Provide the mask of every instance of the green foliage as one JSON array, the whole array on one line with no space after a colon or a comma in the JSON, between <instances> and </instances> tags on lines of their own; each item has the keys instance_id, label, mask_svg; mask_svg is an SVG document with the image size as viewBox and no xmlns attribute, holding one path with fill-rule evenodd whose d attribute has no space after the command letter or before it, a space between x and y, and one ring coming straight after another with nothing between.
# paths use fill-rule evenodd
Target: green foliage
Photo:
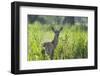
<instances>
[{"instance_id":1,"label":"green foliage","mask_svg":"<svg viewBox=\"0 0 100 76\"><path fill-rule=\"evenodd\" d=\"M88 37L87 30L86 26L78 25L71 25L73 26L68 25L64 25L63 28L63 29L60 34L59 37L59 41L57 46L55 50L54 51L54 58L55 60L60 59L72 59L83 58L87 58L88 56ZM43 44L45 42L51 42L53 40L54 36L54 34L50 27L51 27L51 25L43 24L45 25L43 25L38 22L36 22L32 24L28 24L28 61L37 60L48 60L50 59L49 55L45 54L47 55L44 55L44 51ZM53 27L54 27L58 28L62 26L60 25L53 25Z\"/></svg>"}]
</instances>

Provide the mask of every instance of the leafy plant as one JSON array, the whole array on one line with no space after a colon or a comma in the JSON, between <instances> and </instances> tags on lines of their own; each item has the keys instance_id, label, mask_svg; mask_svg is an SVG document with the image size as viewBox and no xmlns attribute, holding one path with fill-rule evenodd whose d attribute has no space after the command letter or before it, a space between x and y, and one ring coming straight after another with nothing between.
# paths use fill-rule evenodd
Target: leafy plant
<instances>
[{"instance_id":1,"label":"leafy plant","mask_svg":"<svg viewBox=\"0 0 100 76\"><path fill-rule=\"evenodd\" d=\"M86 26L78 25L72 25L72 26L65 24L67 25L58 25L54 24L53 26L58 28L62 26L63 26L64 29L61 32L59 37L59 41L57 46L54 52L54 58L55 60L60 59L72 59L83 58L87 58L88 56L88 39L87 28ZM28 61L37 60L47 60L51 59L48 57L50 56L46 54L45 56L44 52L43 43L45 42L52 41L54 37L54 33L52 31L50 27L52 26L50 25L44 24L44 25L38 22L34 22L36 23L28 24Z\"/></svg>"}]
</instances>

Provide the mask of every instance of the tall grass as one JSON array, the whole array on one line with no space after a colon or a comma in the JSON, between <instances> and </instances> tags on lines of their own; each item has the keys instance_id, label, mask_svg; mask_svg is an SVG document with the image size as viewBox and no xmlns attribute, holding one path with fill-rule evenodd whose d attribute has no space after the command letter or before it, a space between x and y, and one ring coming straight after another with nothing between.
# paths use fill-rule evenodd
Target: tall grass
<instances>
[{"instance_id":1,"label":"tall grass","mask_svg":"<svg viewBox=\"0 0 100 76\"><path fill-rule=\"evenodd\" d=\"M76 25L68 26L70 25L65 25L64 24L63 29L60 34L59 37L59 41L57 46L55 50L54 51L54 58L55 60L60 59L72 59L83 58L87 58L88 56L88 46L87 48L88 42L88 36L86 27L80 25ZM44 57L43 53L42 55L42 50L44 49L43 47L43 43L46 42L51 42L53 40L54 36L54 34L52 30L51 29L51 25L43 25L38 22L36 22L32 24L28 24L28 61L37 60L45 60ZM61 25L53 25L53 27L57 28L61 27ZM48 55L46 55L46 60L49 60L50 59Z\"/></svg>"}]
</instances>

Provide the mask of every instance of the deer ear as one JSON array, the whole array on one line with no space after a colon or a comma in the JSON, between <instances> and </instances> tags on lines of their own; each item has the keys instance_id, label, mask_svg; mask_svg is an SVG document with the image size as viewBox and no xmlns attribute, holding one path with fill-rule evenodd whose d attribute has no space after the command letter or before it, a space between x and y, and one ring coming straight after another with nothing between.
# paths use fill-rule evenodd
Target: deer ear
<instances>
[{"instance_id":1,"label":"deer ear","mask_svg":"<svg viewBox=\"0 0 100 76\"><path fill-rule=\"evenodd\" d=\"M62 31L63 27L62 28L61 26L60 31Z\"/></svg>"},{"instance_id":2,"label":"deer ear","mask_svg":"<svg viewBox=\"0 0 100 76\"><path fill-rule=\"evenodd\" d=\"M52 31L55 31L53 26L52 28L51 26Z\"/></svg>"}]
</instances>

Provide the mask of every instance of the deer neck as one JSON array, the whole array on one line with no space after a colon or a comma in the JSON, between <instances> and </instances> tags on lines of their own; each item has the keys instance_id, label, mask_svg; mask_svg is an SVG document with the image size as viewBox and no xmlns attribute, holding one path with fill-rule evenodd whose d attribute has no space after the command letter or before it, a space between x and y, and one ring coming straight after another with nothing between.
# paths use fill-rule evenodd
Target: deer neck
<instances>
[{"instance_id":1,"label":"deer neck","mask_svg":"<svg viewBox=\"0 0 100 76\"><path fill-rule=\"evenodd\" d=\"M56 48L56 47L58 43L58 39L59 35L55 35L53 41L52 42L54 47Z\"/></svg>"}]
</instances>

